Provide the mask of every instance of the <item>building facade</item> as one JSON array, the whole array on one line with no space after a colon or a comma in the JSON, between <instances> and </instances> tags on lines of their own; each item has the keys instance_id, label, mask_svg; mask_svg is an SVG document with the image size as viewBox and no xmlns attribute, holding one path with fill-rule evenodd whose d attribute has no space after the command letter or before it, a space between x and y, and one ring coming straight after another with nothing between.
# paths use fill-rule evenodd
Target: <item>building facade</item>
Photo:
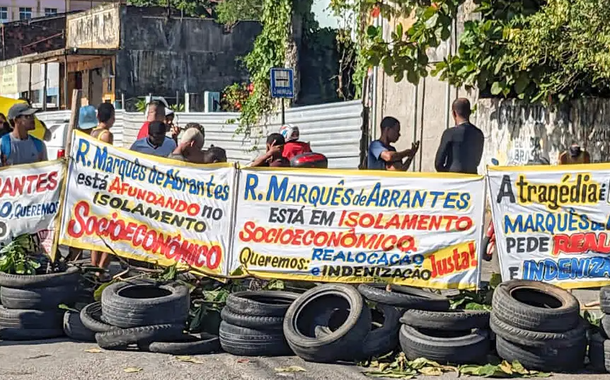
<instances>
[{"instance_id":1,"label":"building facade","mask_svg":"<svg viewBox=\"0 0 610 380\"><path fill-rule=\"evenodd\" d=\"M24 20L40 17L51 16L67 12L86 10L106 2L111 2L113 1L95 0L0 0L0 22L4 23L13 21Z\"/></svg>"}]
</instances>

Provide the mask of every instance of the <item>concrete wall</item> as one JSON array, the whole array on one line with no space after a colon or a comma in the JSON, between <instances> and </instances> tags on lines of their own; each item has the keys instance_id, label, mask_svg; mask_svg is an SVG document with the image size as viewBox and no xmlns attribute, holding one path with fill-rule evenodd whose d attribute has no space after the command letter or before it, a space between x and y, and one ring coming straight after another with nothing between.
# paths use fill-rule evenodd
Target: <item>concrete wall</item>
<instances>
[{"instance_id":1,"label":"concrete wall","mask_svg":"<svg viewBox=\"0 0 610 380\"><path fill-rule=\"evenodd\" d=\"M2 37L0 41L1 46L0 57L2 60L6 60L25 55L53 50L63 48L65 44L65 40L63 34L65 27L66 18L65 14L54 17L49 17L40 19L19 21L4 24Z\"/></svg>"},{"instance_id":2,"label":"concrete wall","mask_svg":"<svg viewBox=\"0 0 610 380\"><path fill-rule=\"evenodd\" d=\"M117 86L117 97L122 91L126 99L146 95L151 92L160 96L175 97L176 91L201 94L205 91L221 91L230 84L247 80L247 73L237 59L247 54L252 48L254 40L261 30L260 24L256 22L240 22L230 32L212 20L169 18L165 14L154 15L154 8L143 8L127 7L122 9L121 24L121 49L117 56L116 66ZM200 96L201 104L204 96Z\"/></svg>"},{"instance_id":3,"label":"concrete wall","mask_svg":"<svg viewBox=\"0 0 610 380\"><path fill-rule=\"evenodd\" d=\"M537 157L545 157L553 164L557 164L559 156L574 140L590 153L592 162L610 162L610 100L592 98L575 101L558 108L526 104L517 100L483 99L479 100L475 119L477 124L485 134L486 140L482 167L490 163L492 158L496 158L502 165L525 165L528 161Z\"/></svg>"}]
</instances>

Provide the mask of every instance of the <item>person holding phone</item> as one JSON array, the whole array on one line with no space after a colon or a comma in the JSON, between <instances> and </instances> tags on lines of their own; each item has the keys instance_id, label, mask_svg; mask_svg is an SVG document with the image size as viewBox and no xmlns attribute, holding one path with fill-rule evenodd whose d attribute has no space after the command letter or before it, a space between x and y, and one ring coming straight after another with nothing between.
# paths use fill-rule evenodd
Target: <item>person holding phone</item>
<instances>
[{"instance_id":1,"label":"person holding phone","mask_svg":"<svg viewBox=\"0 0 610 380\"><path fill-rule=\"evenodd\" d=\"M484 144L484 136L481 130L470 122L471 108L469 100L465 98L457 98L452 105L452 112L455 123L454 127L445 130L442 136L440 144L436 154L435 163L435 167L438 172L448 172L470 174L478 174L477 170L482 157Z\"/></svg>"},{"instance_id":2,"label":"person holding phone","mask_svg":"<svg viewBox=\"0 0 610 380\"><path fill-rule=\"evenodd\" d=\"M404 171L408 170L415 155L419 148L419 141L413 142L410 149L399 151L391 145L399 140L400 136L400 122L394 117L386 116L381 123L381 138L370 143L368 153L367 168L370 170L393 170Z\"/></svg>"}]
</instances>

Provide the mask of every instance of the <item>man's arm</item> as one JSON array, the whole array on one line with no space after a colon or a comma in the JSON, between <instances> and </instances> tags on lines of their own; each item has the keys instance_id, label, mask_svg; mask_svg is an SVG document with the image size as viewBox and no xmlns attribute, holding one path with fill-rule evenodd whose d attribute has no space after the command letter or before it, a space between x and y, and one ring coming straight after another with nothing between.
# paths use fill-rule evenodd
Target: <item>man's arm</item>
<instances>
[{"instance_id":1,"label":"man's arm","mask_svg":"<svg viewBox=\"0 0 610 380\"><path fill-rule=\"evenodd\" d=\"M448 130L444 130L439 147L436 154L435 161L435 169L439 172L446 172L451 163L447 161L449 155L450 143L450 139L449 135Z\"/></svg>"},{"instance_id":2,"label":"man's arm","mask_svg":"<svg viewBox=\"0 0 610 380\"><path fill-rule=\"evenodd\" d=\"M257 157L250 165L250 167L257 167L261 166L264 162L270 158L271 156L270 152L267 152Z\"/></svg>"},{"instance_id":3,"label":"man's arm","mask_svg":"<svg viewBox=\"0 0 610 380\"><path fill-rule=\"evenodd\" d=\"M48 157L46 145L43 141L42 144L42 149L40 153L40 161L47 161L48 159Z\"/></svg>"}]
</instances>

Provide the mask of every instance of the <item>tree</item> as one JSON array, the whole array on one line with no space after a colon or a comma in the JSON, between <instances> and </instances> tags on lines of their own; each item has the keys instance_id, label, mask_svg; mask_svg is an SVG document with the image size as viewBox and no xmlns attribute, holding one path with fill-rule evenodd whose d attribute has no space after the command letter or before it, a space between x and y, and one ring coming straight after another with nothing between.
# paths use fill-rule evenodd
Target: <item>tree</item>
<instances>
[{"instance_id":1,"label":"tree","mask_svg":"<svg viewBox=\"0 0 610 380\"><path fill-rule=\"evenodd\" d=\"M147 7L155 6L162 7L171 7L183 11L186 16L192 17L211 18L213 15L209 12L213 7L209 0L128 0L128 5Z\"/></svg>"},{"instance_id":2,"label":"tree","mask_svg":"<svg viewBox=\"0 0 610 380\"><path fill-rule=\"evenodd\" d=\"M224 0L217 5L215 9L218 22L225 24L233 24L238 21L243 20L260 21L263 10L263 0Z\"/></svg>"}]
</instances>

